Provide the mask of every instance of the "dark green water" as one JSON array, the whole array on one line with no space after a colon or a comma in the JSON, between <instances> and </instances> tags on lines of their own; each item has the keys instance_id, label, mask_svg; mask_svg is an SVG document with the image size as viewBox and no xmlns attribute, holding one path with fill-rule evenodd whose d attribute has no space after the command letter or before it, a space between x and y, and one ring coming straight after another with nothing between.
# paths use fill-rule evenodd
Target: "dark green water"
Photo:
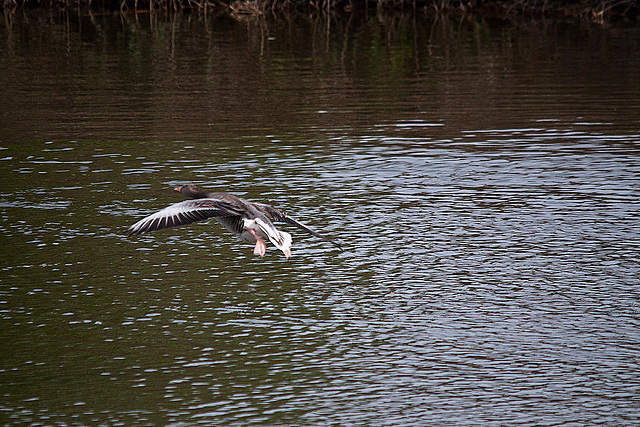
<instances>
[{"instance_id":1,"label":"dark green water","mask_svg":"<svg viewBox=\"0 0 640 427\"><path fill-rule=\"evenodd\" d=\"M635 424L639 422L640 272L640 29L550 21L510 22L405 15L344 17L330 22L299 17L276 22L177 16L52 14L6 12L0 27L0 228L0 424L65 425L396 425ZM287 260L271 246L263 260L213 221L132 238L123 235L127 227L146 215L183 199L171 189L188 181L270 203L343 242L345 252L294 230L293 258Z\"/></svg>"}]
</instances>

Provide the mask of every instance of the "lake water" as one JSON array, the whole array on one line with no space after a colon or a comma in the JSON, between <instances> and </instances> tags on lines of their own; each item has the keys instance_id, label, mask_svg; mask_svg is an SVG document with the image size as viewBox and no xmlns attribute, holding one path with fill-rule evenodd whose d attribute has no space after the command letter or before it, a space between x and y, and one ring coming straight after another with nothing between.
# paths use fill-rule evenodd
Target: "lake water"
<instances>
[{"instance_id":1,"label":"lake water","mask_svg":"<svg viewBox=\"0 0 640 427\"><path fill-rule=\"evenodd\" d=\"M6 11L0 26L0 207L2 244L0 248L0 424L63 425L634 425L640 420L640 27L549 21L508 21L401 14L254 20L182 14L171 16ZM125 228L148 214L183 199L171 189L188 182L270 203L343 243L344 252L293 229L293 257L288 260L271 245L262 260L214 221L127 238Z\"/></svg>"}]
</instances>

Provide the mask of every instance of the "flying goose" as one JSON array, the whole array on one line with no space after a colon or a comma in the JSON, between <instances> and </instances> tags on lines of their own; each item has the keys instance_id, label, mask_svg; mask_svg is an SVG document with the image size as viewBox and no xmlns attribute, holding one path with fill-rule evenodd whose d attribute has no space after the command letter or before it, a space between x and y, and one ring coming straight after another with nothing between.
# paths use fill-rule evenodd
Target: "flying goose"
<instances>
[{"instance_id":1,"label":"flying goose","mask_svg":"<svg viewBox=\"0 0 640 427\"><path fill-rule=\"evenodd\" d=\"M192 199L171 205L133 224L128 230L129 236L187 224L212 218L216 218L226 229L232 232L244 241L255 244L253 253L262 257L266 254L266 238L283 252L286 258L291 257L291 248L292 238L290 234L279 230L274 226L273 222L282 222L294 225L317 237L327 240L341 250L340 245L308 227L291 217L283 211L266 204L248 201L228 193L207 191L192 184L187 184L173 189Z\"/></svg>"}]
</instances>

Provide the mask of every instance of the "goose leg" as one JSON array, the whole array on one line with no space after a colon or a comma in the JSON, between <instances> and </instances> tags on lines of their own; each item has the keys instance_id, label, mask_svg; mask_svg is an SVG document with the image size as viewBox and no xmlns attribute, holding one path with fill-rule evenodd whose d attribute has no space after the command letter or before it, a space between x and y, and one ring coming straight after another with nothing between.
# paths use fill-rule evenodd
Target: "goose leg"
<instances>
[{"instance_id":1,"label":"goose leg","mask_svg":"<svg viewBox=\"0 0 640 427\"><path fill-rule=\"evenodd\" d=\"M256 242L253 253L256 255L260 255L263 258L266 252L266 244L264 240L259 238Z\"/></svg>"},{"instance_id":2,"label":"goose leg","mask_svg":"<svg viewBox=\"0 0 640 427\"><path fill-rule=\"evenodd\" d=\"M256 240L256 244L254 248L253 252L255 255L259 255L263 258L266 252L266 244L262 237L258 236L254 230L250 228L248 230Z\"/></svg>"}]
</instances>

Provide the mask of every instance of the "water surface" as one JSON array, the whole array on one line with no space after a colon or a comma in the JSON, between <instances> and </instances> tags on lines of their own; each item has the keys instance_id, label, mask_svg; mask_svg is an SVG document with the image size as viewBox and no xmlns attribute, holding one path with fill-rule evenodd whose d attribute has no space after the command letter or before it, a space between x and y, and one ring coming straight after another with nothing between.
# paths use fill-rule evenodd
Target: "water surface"
<instances>
[{"instance_id":1,"label":"water surface","mask_svg":"<svg viewBox=\"0 0 640 427\"><path fill-rule=\"evenodd\" d=\"M3 240L0 279L0 420L3 424L168 425L218 424L371 425L637 424L639 420L640 302L639 298L640 118L640 31L635 27L608 27L562 22L506 22L405 15L347 17L330 21L297 17L276 22L198 17L48 15L31 12L6 15L0 30L0 175L0 211ZM294 230L294 256L288 261L272 246L263 260L214 222L129 238L123 233L131 223L182 198L171 189L188 181L275 205L342 242L345 252Z\"/></svg>"}]
</instances>

